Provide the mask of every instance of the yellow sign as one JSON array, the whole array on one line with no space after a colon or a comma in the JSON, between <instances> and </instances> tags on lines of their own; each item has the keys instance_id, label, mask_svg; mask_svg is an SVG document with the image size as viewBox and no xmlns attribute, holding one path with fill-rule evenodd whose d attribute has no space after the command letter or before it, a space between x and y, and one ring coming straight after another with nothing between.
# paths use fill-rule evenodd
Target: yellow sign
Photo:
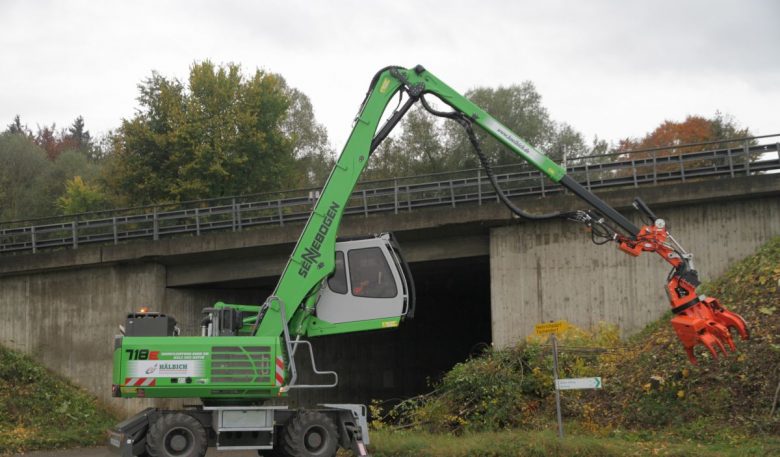
<instances>
[{"instance_id":1,"label":"yellow sign","mask_svg":"<svg viewBox=\"0 0 780 457\"><path fill-rule=\"evenodd\" d=\"M559 321L548 322L535 325L535 334L538 335L559 334L567 330L571 326L568 322L564 320Z\"/></svg>"}]
</instances>

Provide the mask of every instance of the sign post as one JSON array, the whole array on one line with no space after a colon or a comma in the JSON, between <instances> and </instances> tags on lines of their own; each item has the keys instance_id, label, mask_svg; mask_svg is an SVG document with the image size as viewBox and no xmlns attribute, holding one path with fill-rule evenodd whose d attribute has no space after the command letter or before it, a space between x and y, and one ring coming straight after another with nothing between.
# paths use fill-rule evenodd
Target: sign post
<instances>
[{"instance_id":1,"label":"sign post","mask_svg":"<svg viewBox=\"0 0 780 457\"><path fill-rule=\"evenodd\" d=\"M551 322L535 324L535 331L536 335L548 335L552 346L553 358L553 374L555 390L556 410L559 439L564 437L562 418L560 390L589 389L600 389L602 385L601 377L585 378L577 378L559 379L558 343L556 335L563 332L569 328L570 324L566 321L562 321Z\"/></svg>"},{"instance_id":2,"label":"sign post","mask_svg":"<svg viewBox=\"0 0 780 457\"><path fill-rule=\"evenodd\" d=\"M552 343L553 355L553 374L555 386L556 414L557 414L558 430L559 438L563 438L564 433L563 428L560 398L560 390L558 386L559 381L558 376L558 356L557 339L555 333L551 333L550 338Z\"/></svg>"}]
</instances>

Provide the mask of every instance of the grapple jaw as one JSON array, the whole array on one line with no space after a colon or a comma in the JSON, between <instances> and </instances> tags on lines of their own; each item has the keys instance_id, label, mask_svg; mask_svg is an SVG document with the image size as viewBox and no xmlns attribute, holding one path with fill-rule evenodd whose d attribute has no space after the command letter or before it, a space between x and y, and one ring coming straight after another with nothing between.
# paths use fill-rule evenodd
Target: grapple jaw
<instances>
[{"instance_id":1,"label":"grapple jaw","mask_svg":"<svg viewBox=\"0 0 780 457\"><path fill-rule=\"evenodd\" d=\"M736 330L742 340L747 340L750 336L743 318L737 314L727 310L714 298L701 296L690 303L672 310L677 314L672 318L671 323L684 347L691 363L698 364L694 352L694 347L699 344L705 346L716 360L718 356L718 348L724 356L728 356L728 350L737 351L733 338L732 330Z\"/></svg>"}]
</instances>

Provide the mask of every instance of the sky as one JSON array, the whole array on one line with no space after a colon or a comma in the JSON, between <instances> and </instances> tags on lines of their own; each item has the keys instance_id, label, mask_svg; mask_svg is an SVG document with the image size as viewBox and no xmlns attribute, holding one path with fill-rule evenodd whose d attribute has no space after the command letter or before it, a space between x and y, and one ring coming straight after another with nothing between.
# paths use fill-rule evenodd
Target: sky
<instances>
[{"instance_id":1,"label":"sky","mask_svg":"<svg viewBox=\"0 0 780 457\"><path fill-rule=\"evenodd\" d=\"M287 1L30 1L0 0L0 127L9 124L18 113L28 126L56 124L63 128L81 114L93 136L116 128L137 109L138 84L154 72L185 81L193 62L238 63L249 74L257 68L281 74L289 84L310 96L318 121L326 126L332 145L339 151L351 130L352 121L374 72L387 65L423 66L461 93L478 86L499 87L530 80L535 84L553 120L570 124L590 141L595 136L613 142L626 137L640 137L665 120L682 120L689 114L712 116L719 109L756 134L780 133L780 1L730 1L501 1L495 0Z\"/></svg>"}]
</instances>

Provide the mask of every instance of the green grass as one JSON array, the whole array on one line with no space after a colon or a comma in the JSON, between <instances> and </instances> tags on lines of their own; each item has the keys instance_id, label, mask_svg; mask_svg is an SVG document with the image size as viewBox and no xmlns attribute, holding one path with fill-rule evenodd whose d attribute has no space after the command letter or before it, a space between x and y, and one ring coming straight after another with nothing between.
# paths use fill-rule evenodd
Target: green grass
<instances>
[{"instance_id":1,"label":"green grass","mask_svg":"<svg viewBox=\"0 0 780 457\"><path fill-rule=\"evenodd\" d=\"M691 457L705 455L711 457L775 456L780 455L780 439L771 437L759 439L751 438L729 442L700 443L693 440L685 441L660 433L645 437L639 434L614 432L607 436L569 432L561 441L554 431L519 431L510 431L467 433L459 436L412 431L408 432L376 431L371 434L372 443L371 452L374 457L548 457L592 457L637 456Z\"/></svg>"},{"instance_id":2,"label":"green grass","mask_svg":"<svg viewBox=\"0 0 780 457\"><path fill-rule=\"evenodd\" d=\"M4 455L32 450L94 445L104 443L107 429L116 422L116 417L107 407L98 403L95 398L66 379L46 369L29 357L17 352L0 347L0 455Z\"/></svg>"}]
</instances>

